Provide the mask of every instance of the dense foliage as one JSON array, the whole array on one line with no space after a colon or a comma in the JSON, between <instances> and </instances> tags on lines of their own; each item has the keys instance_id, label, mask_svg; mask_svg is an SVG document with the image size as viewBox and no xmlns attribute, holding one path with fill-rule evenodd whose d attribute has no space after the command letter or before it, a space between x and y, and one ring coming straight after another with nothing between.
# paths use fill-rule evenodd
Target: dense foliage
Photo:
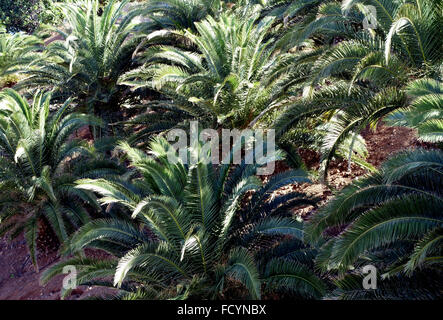
<instances>
[{"instance_id":1,"label":"dense foliage","mask_svg":"<svg viewBox=\"0 0 443 320\"><path fill-rule=\"evenodd\" d=\"M46 224L59 244L61 260L43 272L42 280L45 284L71 264L79 270L77 285L105 286L118 299L198 299L287 297L301 299L441 299L442 288L443 138L443 7L439 0L260 0L156 0L134 1L124 0L6 1L0 2L0 86L4 87L0 92L0 235L24 236L34 265L38 268L39 233ZM201 144L191 144L184 153L197 162L186 163L166 138L173 128L189 130L191 121L217 132L227 129L275 129L278 155L266 161L293 167L262 178L256 172L263 164L212 162L211 152ZM417 133L417 145L393 155L378 167L371 165L363 132L383 125L408 127ZM328 188L331 181L328 172L332 162L346 162L350 172L356 165L367 173L333 195L326 203L299 191L301 186L314 182ZM377 290L362 289L363 266L374 265L380 273ZM305 149L319 156L320 162L317 172L308 171L300 151ZM229 144L228 160L248 142L239 140ZM307 216L300 215L300 208L313 207ZM63 289L63 297L71 293Z\"/></svg>"},{"instance_id":2,"label":"dense foliage","mask_svg":"<svg viewBox=\"0 0 443 320\"><path fill-rule=\"evenodd\" d=\"M108 164L104 161L97 161L95 155L89 156L94 150L82 141L69 138L76 130L86 125L100 125L101 121L88 115L69 112L70 100L66 101L56 112L50 114L51 94L42 92L36 94L31 105L13 89L7 89L0 93L2 121L0 131L1 138L0 147L1 152L0 173L1 205L2 211L1 218L2 226L0 234L13 230L14 235L24 231L32 260L36 265L36 242L39 230L38 222L42 216L49 223L60 242L65 241L71 232L89 220L89 215L82 203L87 202L99 209L94 195L74 189L74 180L94 174L94 170L99 169L104 173L118 169L118 166ZM88 161L82 165L82 154L90 157Z\"/></svg>"},{"instance_id":3,"label":"dense foliage","mask_svg":"<svg viewBox=\"0 0 443 320\"><path fill-rule=\"evenodd\" d=\"M3 24L9 31L24 31L31 32L38 28L40 24L51 23L57 22L58 16L54 6L54 0L2 0L0 4L0 24Z\"/></svg>"},{"instance_id":4,"label":"dense foliage","mask_svg":"<svg viewBox=\"0 0 443 320\"><path fill-rule=\"evenodd\" d=\"M67 264L81 265L80 283L90 281L91 273L113 274L116 267L113 283L128 293L151 298L176 296L169 289L170 283L179 282L183 287L178 298L215 297L223 291L228 276L244 284L251 299L261 298L262 284L275 290L281 288L294 291L301 296L320 297L326 288L316 275L296 259L292 261L255 257L252 248L257 249L265 236L271 240L279 235L293 237L293 242L301 242L303 237L302 224L279 207L284 200L286 208L295 203L308 202L300 193L295 193L270 199L273 191L289 183L298 182L307 182L306 174L301 170L292 170L275 176L265 185L255 176L256 166L243 164L234 169L231 165L222 165L215 171L211 163L204 164L204 158L194 165L188 165L180 161L173 163L167 158L172 146L162 138L151 141L149 145L153 158L123 143L119 146L127 155L132 165L140 174L131 178L107 180L103 179L83 179L78 181L77 189L97 192L101 195L100 202L108 206L119 205L129 210L127 218L95 220L81 228L70 241L67 249L70 254L89 247L102 249L118 258L118 262L111 260L105 264L100 261L77 259L56 265L56 270ZM246 192L256 190L249 205L238 212L237 207ZM189 149L189 154L196 152L203 157L201 146L195 146ZM50 268L46 273L52 274L54 270ZM288 282L295 286L287 286Z\"/></svg>"}]
</instances>

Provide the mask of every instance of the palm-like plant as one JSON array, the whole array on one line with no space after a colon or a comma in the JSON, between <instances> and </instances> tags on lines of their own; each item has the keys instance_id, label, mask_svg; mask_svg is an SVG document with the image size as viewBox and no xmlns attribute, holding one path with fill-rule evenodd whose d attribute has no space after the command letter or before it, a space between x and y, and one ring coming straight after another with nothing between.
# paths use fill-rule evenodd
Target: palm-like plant
<instances>
[{"instance_id":1,"label":"palm-like plant","mask_svg":"<svg viewBox=\"0 0 443 320\"><path fill-rule=\"evenodd\" d=\"M441 12L439 2L418 0L414 2L392 1L344 1L341 7L337 3L327 2L319 7L317 17L294 27L294 31L285 37L289 45L303 47L303 43L310 38L323 42L320 47L316 48L307 57L303 50L294 54L293 61L298 64L304 63L311 76L307 79L296 75L304 84L303 96L284 112L280 116L276 123L276 129L283 135L289 128L306 126L306 118L334 119L333 129L323 140L321 149L325 167L348 136L355 136L369 124L374 125L383 117L397 108L406 107L407 100L403 87L407 82L410 75L418 76L434 74L438 65L442 62L441 48L441 30L438 26L441 19ZM377 29L362 28L364 19L369 13L368 8L362 5L373 5L377 12Z\"/></svg>"},{"instance_id":2,"label":"palm-like plant","mask_svg":"<svg viewBox=\"0 0 443 320\"><path fill-rule=\"evenodd\" d=\"M407 108L401 109L393 113L386 119L389 124L405 126L414 128L418 130L418 135L420 140L427 142L435 143L443 141L443 87L441 82L433 79L420 79L414 81L407 85L406 90L407 94L413 99Z\"/></svg>"},{"instance_id":3,"label":"palm-like plant","mask_svg":"<svg viewBox=\"0 0 443 320\"><path fill-rule=\"evenodd\" d=\"M305 297L321 297L325 289L323 282L299 260L287 258L298 251L302 257L304 248L301 241L303 234L301 222L293 219L287 210L293 206L308 201L297 192L272 198L273 191L288 183L306 181L305 172L298 170L285 172L274 176L264 187L254 174L258 166L242 164L235 167L227 164L219 166L217 171L211 162L205 164L206 153L197 145L189 149L190 155L199 155L201 160L194 165L188 165L179 160L171 162L171 155L176 156L172 146L161 137L150 142L150 156L121 142L119 147L126 152L132 166L138 174L119 182L102 179L85 179L78 181L77 189L98 192L102 196L99 201L105 205L126 208L133 220L127 218L95 220L80 229L67 243L67 253L76 253L85 248L99 248L113 255L114 259L103 262L94 259L76 258L58 264L46 271L43 280L47 280L68 264L76 265L79 271L78 284L117 285L127 298L156 298L176 296L177 292L173 287L181 288L176 298L199 297L217 297L226 286L226 278L236 280L243 284L252 299L262 297L262 286L274 290L285 289ZM254 252L265 245L275 243L276 236L288 236L293 245L280 248L280 258L272 257L254 256ZM244 195L255 190L249 203L241 210L237 209ZM102 279L114 276L113 283Z\"/></svg>"},{"instance_id":4,"label":"palm-like plant","mask_svg":"<svg viewBox=\"0 0 443 320\"><path fill-rule=\"evenodd\" d=\"M221 14L218 20L209 16L204 20L195 24L196 33L186 31L184 35L175 31L175 35L180 36L182 41L192 44L186 49L176 46L157 45L159 36L155 33L147 37L155 42L144 53L145 64L142 68L131 71L121 78L121 83L133 86L134 88L145 87L157 90L171 100L165 101L154 101L147 105L150 113L133 120L132 123L147 123L155 116L157 121L164 114L164 124L171 126L185 119L196 118L212 127L216 127L223 124L232 127L246 127L259 113L267 108L280 104L284 99L287 87L280 74L273 69L276 64L276 39L270 32L274 18L270 17L259 19L259 12L251 13L229 13Z\"/></svg>"},{"instance_id":5,"label":"palm-like plant","mask_svg":"<svg viewBox=\"0 0 443 320\"><path fill-rule=\"evenodd\" d=\"M39 53L42 49L42 43L37 37L20 33L11 34L4 32L0 29L0 78L16 72L22 67L28 67L39 58Z\"/></svg>"},{"instance_id":6,"label":"palm-like plant","mask_svg":"<svg viewBox=\"0 0 443 320\"><path fill-rule=\"evenodd\" d=\"M359 139L359 132L369 125L376 126L381 117L405 105L406 101L406 96L404 92L389 88L376 93L364 88L355 87L349 92L347 83L339 82L314 92L311 97L301 98L290 106L287 110L278 117L274 124L278 137L282 138L291 127L303 133L307 124L311 130L319 131L315 128L322 127L326 120L328 131L322 138L319 149L321 153L321 160L324 179L326 180L330 161L335 156L346 156L351 160L354 155L355 147ZM349 147L347 151L342 148L345 146ZM364 139L359 143L364 146Z\"/></svg>"},{"instance_id":7,"label":"palm-like plant","mask_svg":"<svg viewBox=\"0 0 443 320\"><path fill-rule=\"evenodd\" d=\"M38 69L26 71L30 76L19 85L22 87L35 86L39 87L43 86L51 89L64 97L74 97L81 106L89 108L88 112L101 114L109 110L118 110L120 92L117 85L117 79L131 65L131 56L138 43L137 37L132 33L136 24L132 21L139 11L135 10L126 13L124 9L129 0L119 2L112 0L103 8L103 13L99 16L99 0L75 0L59 4L64 15L66 24L63 29L56 31L62 36L62 40L57 40L48 45L46 53L49 57L37 63Z\"/></svg>"},{"instance_id":8,"label":"palm-like plant","mask_svg":"<svg viewBox=\"0 0 443 320\"><path fill-rule=\"evenodd\" d=\"M195 26L194 23L202 20L209 15L215 17L221 12L222 8L223 2L219 0L152 0L142 5L143 15L149 17L151 21L148 22L148 29L154 30L157 29L184 30L195 30Z\"/></svg>"},{"instance_id":9,"label":"palm-like plant","mask_svg":"<svg viewBox=\"0 0 443 320\"><path fill-rule=\"evenodd\" d=\"M85 114L67 113L71 101L66 101L58 110L50 114L50 103L51 95L47 93L36 93L32 106L13 89L6 89L0 93L0 209L1 234L11 231L14 236L24 232L33 263L37 266L36 253L36 241L39 229L39 223L43 218L49 223L58 239L63 242L72 231L89 221L89 215L84 206L85 201L100 209L93 194L74 188L74 181L80 177L92 177L100 166L113 170L119 168L100 160L98 155L87 164L79 163L82 154L90 154L90 148L83 142L70 138L75 131L85 125L99 125L101 121Z\"/></svg>"},{"instance_id":10,"label":"palm-like plant","mask_svg":"<svg viewBox=\"0 0 443 320\"><path fill-rule=\"evenodd\" d=\"M344 0L341 5L334 1L328 1L318 7L316 17L295 26L293 32L287 37L292 41L292 45L299 45L310 37L323 38L326 45L335 44L334 40L337 36L344 40L341 44L349 48L347 52L337 46L329 47L330 51L324 55L325 61L318 61L317 69L322 71L322 76L327 76L336 72L344 72L340 69L347 69L359 73L372 72L381 71L383 61L387 64L391 58L397 56L412 68L425 69L441 61L442 57L440 50L441 44L441 4L437 1L416 0L411 2L386 0L379 1L365 0ZM373 7L376 11L373 18L369 5ZM381 60L377 55L377 50L382 52ZM367 19L372 24L361 25ZM362 50L364 46L367 50Z\"/></svg>"},{"instance_id":11,"label":"palm-like plant","mask_svg":"<svg viewBox=\"0 0 443 320\"><path fill-rule=\"evenodd\" d=\"M442 265L441 252L441 229L443 225L442 212L443 212L442 181L443 153L439 150L423 150L419 149L400 153L384 163L379 173L373 174L344 189L318 213L311 218L306 229L308 239L314 242L323 237L328 241L321 247L317 260L317 266L322 270L338 270L341 274L362 264L372 263L378 265L385 277L402 276L414 276L424 269L440 271Z\"/></svg>"},{"instance_id":12,"label":"palm-like plant","mask_svg":"<svg viewBox=\"0 0 443 320\"><path fill-rule=\"evenodd\" d=\"M388 61L393 51L403 59L406 59L411 66L421 68L430 66L441 61L442 55L440 50L441 46L441 3L437 1L416 0L412 2L400 1L391 1L387 0L383 1L361 0L345 0L342 5L342 10L349 10L352 6L365 5L373 5L376 9L376 21L382 32L385 37L384 54L385 60Z\"/></svg>"}]
</instances>

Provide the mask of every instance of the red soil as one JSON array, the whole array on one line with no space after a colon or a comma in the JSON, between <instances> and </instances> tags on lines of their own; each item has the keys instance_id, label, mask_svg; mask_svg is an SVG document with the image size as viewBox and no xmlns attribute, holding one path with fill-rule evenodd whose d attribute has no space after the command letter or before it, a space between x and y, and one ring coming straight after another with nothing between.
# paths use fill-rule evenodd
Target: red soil
<instances>
[{"instance_id":1,"label":"red soil","mask_svg":"<svg viewBox=\"0 0 443 320\"><path fill-rule=\"evenodd\" d=\"M367 161L375 167L379 167L382 162L396 153L406 149L424 145L417 141L416 132L412 129L401 127L387 127L380 123L375 130L367 129L362 132L362 136L365 138L369 155ZM317 206L321 206L333 197L334 192L339 190L351 183L354 179L367 174L366 170L353 163L351 165L351 170L348 172L348 164L347 160L341 159L336 159L331 161L328 172L328 181L329 187L319 180L299 185L291 185L280 189L275 193L284 194L293 191L302 192L312 197L321 199ZM312 150L299 150L300 154L309 170L318 170L319 166L320 155ZM306 217L315 212L316 208L312 206L306 205L294 209L294 214L298 215L302 217ZM283 171L287 169L282 165L277 165L275 169Z\"/></svg>"},{"instance_id":2,"label":"red soil","mask_svg":"<svg viewBox=\"0 0 443 320\"><path fill-rule=\"evenodd\" d=\"M60 300L60 292L64 275L59 275L54 278L45 286L41 285L39 280L42 273L46 268L59 260L59 258L56 251L45 252L38 254L38 264L40 268L39 272L36 271L30 259L24 238L22 236L11 242L4 238L0 239L0 300ZM72 291L68 299L82 299L104 293L106 290L99 288L94 288L82 286Z\"/></svg>"}]
</instances>

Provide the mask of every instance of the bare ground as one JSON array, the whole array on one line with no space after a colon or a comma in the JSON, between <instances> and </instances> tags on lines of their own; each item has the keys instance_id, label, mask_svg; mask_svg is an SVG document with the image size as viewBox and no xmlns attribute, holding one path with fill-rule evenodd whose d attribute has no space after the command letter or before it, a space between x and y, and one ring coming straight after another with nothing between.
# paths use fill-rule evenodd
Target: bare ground
<instances>
[{"instance_id":1,"label":"bare ground","mask_svg":"<svg viewBox=\"0 0 443 320\"><path fill-rule=\"evenodd\" d=\"M417 141L417 136L415 130L403 127L389 127L379 123L375 131L368 128L363 131L362 134L366 141L369 156L366 160L375 167L379 167L386 159L403 150L420 146L428 147ZM335 192L350 184L354 179L367 174L366 170L353 163L351 165L351 171L348 170L348 161L341 159L331 161L328 172L328 186L316 179L311 183L306 183L299 185L292 185L279 189L276 193L283 194L292 191L302 192L314 198L320 199L318 206L324 205L328 200L332 198ZM309 170L318 170L320 163L320 155L314 151L308 150L300 150L300 153ZM317 209L312 206L307 205L294 209L294 214L298 215L304 218L314 213Z\"/></svg>"}]
</instances>

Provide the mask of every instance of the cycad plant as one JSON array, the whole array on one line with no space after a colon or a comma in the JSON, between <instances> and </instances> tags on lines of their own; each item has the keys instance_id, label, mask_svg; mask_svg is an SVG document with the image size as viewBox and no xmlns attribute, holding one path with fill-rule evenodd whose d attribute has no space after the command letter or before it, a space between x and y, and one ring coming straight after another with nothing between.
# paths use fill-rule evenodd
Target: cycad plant
<instances>
[{"instance_id":1,"label":"cycad plant","mask_svg":"<svg viewBox=\"0 0 443 320\"><path fill-rule=\"evenodd\" d=\"M219 0L152 0L142 4L141 8L143 9L143 16L149 17L151 21L148 22L146 27L151 30L161 29L178 30L195 30L195 22L201 21L209 15L215 17L222 11L223 2Z\"/></svg>"},{"instance_id":2,"label":"cycad plant","mask_svg":"<svg viewBox=\"0 0 443 320\"><path fill-rule=\"evenodd\" d=\"M36 94L31 105L13 89L6 89L0 93L0 211L0 235L10 231L12 236L17 236L24 231L27 244L33 263L37 266L36 242L39 230L39 223L43 220L49 224L60 242L64 241L72 231L90 220L89 214L84 205L86 202L98 209L100 209L92 193L74 188L74 181L80 177L93 177L94 172L102 166L111 170L119 168L111 165L100 164L99 155L89 158L90 163L81 164L82 155L89 155L91 150L86 143L70 137L76 130L86 125L99 125L101 121L88 115L69 112L70 101L66 101L62 106L50 113L51 94L41 92Z\"/></svg>"},{"instance_id":3,"label":"cycad plant","mask_svg":"<svg viewBox=\"0 0 443 320\"><path fill-rule=\"evenodd\" d=\"M138 43L137 37L132 33L136 24L133 21L138 11L125 12L124 10L129 0L119 2L112 0L103 8L103 13L99 13L99 0L74 0L58 4L63 12L65 19L65 23L62 29L55 30L60 34L62 39L54 41L48 45L46 50L47 58L37 63L38 68L26 71L30 76L20 83L20 87L45 87L53 90L58 96L67 97L73 97L79 105L89 112L98 115L105 114L109 111L117 111L119 107L121 91L117 84L118 77L130 67L132 54Z\"/></svg>"},{"instance_id":4,"label":"cycad plant","mask_svg":"<svg viewBox=\"0 0 443 320\"><path fill-rule=\"evenodd\" d=\"M149 155L122 143L118 147L125 152L131 166L135 171L129 180L84 179L77 182L77 188L98 193L102 197L98 200L110 211L120 210L119 219L101 219L93 221L81 228L66 242L66 253L79 254L84 248L97 248L112 254L112 259L103 261L79 256L57 264L46 271L42 278L44 282L62 270L65 265L75 265L79 272L77 284L116 286L120 289L119 298L161 299L212 298L221 297L223 290L231 288L230 284L237 282L243 285L243 297L257 299L263 297L263 290L284 290L306 298L319 298L325 293L325 285L304 263L312 263L301 240L303 236L302 223L293 218L288 210L295 205L311 201L298 193L273 197L273 192L287 183L308 181L304 172L300 170L291 170L274 176L264 186L255 175L258 166L243 163L236 166L229 164L221 165L215 168L200 145L189 148L189 156L199 156L197 164L189 165L179 159L171 145L161 137L151 141ZM280 251L280 255L261 255L257 253L266 246ZM245 202L244 195L252 193L250 201ZM287 240L283 246L278 242L283 236Z\"/></svg>"},{"instance_id":5,"label":"cycad plant","mask_svg":"<svg viewBox=\"0 0 443 320\"><path fill-rule=\"evenodd\" d=\"M337 271L342 275L367 264L375 264L384 279L389 278L399 286L398 293L403 287L400 281L394 281L400 277L414 277L415 284L424 289L419 282L420 277L426 278L425 270L436 279L441 279L441 267L443 212L442 184L443 152L439 150L429 150L417 149L400 153L385 162L379 172L370 175L345 188L318 213L311 218L306 229L308 239L313 242L323 238L327 242L322 245L316 262L319 269L330 272ZM350 278L345 277L342 288L348 287ZM440 295L439 290L433 290L434 297Z\"/></svg>"},{"instance_id":6,"label":"cycad plant","mask_svg":"<svg viewBox=\"0 0 443 320\"><path fill-rule=\"evenodd\" d=\"M330 161L336 156L346 157L350 160L357 160L356 162L372 170L366 163L355 158L355 152L358 146L365 148L365 142L358 133L368 126L375 128L381 117L388 114L405 105L407 100L406 94L402 91L386 89L376 93L366 88L353 88L349 93L347 82L340 81L313 92L311 98L300 98L294 103L277 118L274 124L278 138L284 141L288 139L285 135L292 127L295 131L295 139L303 138L307 128L312 131L317 132L326 125L327 131L321 138L318 149L321 154L321 170L326 181Z\"/></svg>"},{"instance_id":7,"label":"cycad plant","mask_svg":"<svg viewBox=\"0 0 443 320\"><path fill-rule=\"evenodd\" d=\"M361 79L366 75L374 77L376 74L388 76L391 68L389 64L391 59L396 57L403 61L407 66L425 73L432 72L432 66L441 62L442 55L439 49L441 45L441 4L437 1L416 0L411 2L387 0L380 1L364 0L344 0L341 4L336 1L326 1L312 11L317 15L312 18L295 25L292 32L287 35L288 45L299 46L311 37L321 41L321 45L328 49L316 63L313 80L318 82L322 78L347 71L351 73L355 79Z\"/></svg>"},{"instance_id":8,"label":"cycad plant","mask_svg":"<svg viewBox=\"0 0 443 320\"><path fill-rule=\"evenodd\" d=\"M2 31L0 25L0 81L4 77L15 73L22 68L29 68L31 64L40 58L40 52L42 49L42 42L36 37L31 35L27 35L23 33L18 33L12 34L8 33L4 30Z\"/></svg>"},{"instance_id":9,"label":"cycad plant","mask_svg":"<svg viewBox=\"0 0 443 320\"><path fill-rule=\"evenodd\" d=\"M434 143L438 143L443 141L443 87L441 81L430 79L419 79L408 84L406 88L406 92L412 101L408 106L393 113L386 119L389 124L405 126L417 129L418 133L418 138L422 141Z\"/></svg>"},{"instance_id":10,"label":"cycad plant","mask_svg":"<svg viewBox=\"0 0 443 320\"><path fill-rule=\"evenodd\" d=\"M274 70L276 62L277 48L276 37L270 32L274 19L270 17L259 18L259 12L254 11L243 13L230 11L220 15L218 19L208 16L205 20L195 23L196 32L175 32L187 46L156 45L159 41L159 36L156 32L148 38L155 42L146 42L148 48L143 51L144 66L125 74L121 79L121 83L129 85L135 88L146 87L159 91L165 99L152 101L146 106L149 112L131 121L131 123L142 124L150 123L153 118L162 119L163 129L173 126L187 119L197 118L211 127L225 126L242 128L247 127L256 116L268 107L277 105L284 100L287 87ZM166 37L170 37L170 31Z\"/></svg>"},{"instance_id":11,"label":"cycad plant","mask_svg":"<svg viewBox=\"0 0 443 320\"><path fill-rule=\"evenodd\" d=\"M348 136L355 136L369 125L375 126L380 119L398 108L407 106L407 96L403 89L408 81L408 77L438 76L438 68L442 60L441 48L441 4L437 1L367 1L343 1L342 5L332 1L326 2L318 7L315 18L294 25L292 32L288 33L282 41L300 51L294 53L293 63L302 64L309 70L309 78L301 77L296 73L292 78L302 82L301 96L296 102L280 115L275 124L275 128L283 136L291 128L299 129L308 126L315 128L317 124L333 119L333 130L324 137L320 150L325 167ZM372 8L376 9L376 23L367 25ZM313 40L321 44L304 44Z\"/></svg>"}]
</instances>

